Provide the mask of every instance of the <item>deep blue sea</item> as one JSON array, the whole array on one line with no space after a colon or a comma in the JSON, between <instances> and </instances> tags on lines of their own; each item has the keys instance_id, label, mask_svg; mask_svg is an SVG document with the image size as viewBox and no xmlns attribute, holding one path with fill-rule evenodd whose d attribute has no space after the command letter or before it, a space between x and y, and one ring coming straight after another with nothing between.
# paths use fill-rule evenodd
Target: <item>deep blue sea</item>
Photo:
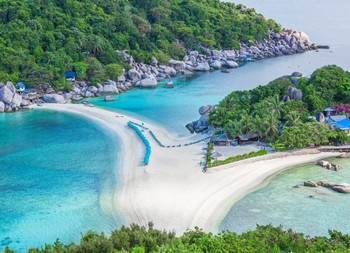
<instances>
[{"instance_id":1,"label":"deep blue sea","mask_svg":"<svg viewBox=\"0 0 350 253\"><path fill-rule=\"evenodd\" d=\"M80 238L80 231L84 233L91 229L107 233L123 224L121 218L114 219L112 215L111 197L115 186L118 182L115 175L115 163L118 152L117 142L113 134L84 118L68 114L43 110L33 110L8 114L0 114L0 250L6 246L22 251L32 246L42 246L46 243L53 243L58 237L65 243L73 241L78 242Z\"/></svg>"},{"instance_id":2,"label":"deep blue sea","mask_svg":"<svg viewBox=\"0 0 350 253\"><path fill-rule=\"evenodd\" d=\"M117 140L110 132L83 118L63 113L36 110L10 114L0 114L0 249L7 245L22 251L30 246L39 246L45 243L52 243L58 236L64 242L79 241L80 233L91 229L107 232L118 227L123 223L121 218L112 216L113 207L111 197L118 177L114 168L118 151ZM158 89L136 89L117 96L117 101L107 103L98 98L92 100L96 105L112 110L120 110L154 122L181 136L189 134L184 127L185 124L198 118L198 108L202 105L217 103L233 90L251 89L259 85L263 85L277 77L297 71L309 75L317 68L327 64L337 64L350 71L350 25L350 14L350 0L311 0L307 1L295 0L241 0L241 2L278 21L284 26L307 32L313 42L331 45L331 50L313 51L298 55L273 58L247 64L225 75L219 71L199 74L193 77L177 77L173 79L175 86L174 90L162 88L163 82ZM296 184L321 172L313 167L304 166L281 174L274 178L268 186L245 197L233 207L222 224L222 229L241 231L254 227L255 223L264 224L268 222L290 226L311 234L325 234L326 229L332 225L339 230L345 222L344 211L350 197L330 194L330 198L310 198L301 190L290 191L290 182ZM336 181L341 174L343 181L350 182L350 165L345 165L345 170L339 174L320 174L328 179ZM314 222L311 231L308 219L315 221L325 220L328 216L329 222ZM281 185L274 183L284 182L286 188L278 190ZM341 214L336 217L334 210ZM347 227L343 226L345 231L349 232Z\"/></svg>"}]
</instances>

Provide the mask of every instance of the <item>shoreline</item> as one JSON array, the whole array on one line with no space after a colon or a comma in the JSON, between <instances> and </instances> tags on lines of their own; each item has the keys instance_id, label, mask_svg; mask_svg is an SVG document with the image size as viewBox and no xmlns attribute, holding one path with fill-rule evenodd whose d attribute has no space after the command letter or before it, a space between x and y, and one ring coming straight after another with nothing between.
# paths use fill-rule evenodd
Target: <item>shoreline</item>
<instances>
[{"instance_id":1,"label":"shoreline","mask_svg":"<svg viewBox=\"0 0 350 253\"><path fill-rule=\"evenodd\" d=\"M202 149L205 146L203 142L196 144L179 148L161 148L150 135L148 131L144 132L153 147L149 166L143 166L144 147L138 136L126 124L129 120L139 122L139 120L128 116L116 117L118 113L98 108L69 104L64 105L46 104L39 109L48 109L77 114L99 123L110 129L118 138L121 153L118 158L117 165L121 183L114 191L113 202L114 210L121 214L122 218L128 224L134 223L145 225L152 220L156 228L163 229L181 234L188 229L192 229L196 226L202 228L208 232L216 232L223 218L237 201L262 185L267 184L269 179L281 171L300 165L335 156L339 153L300 154L303 151L289 152L287 156L283 156L284 152L263 156L264 159L250 159L208 170L207 174L202 172L199 163L203 159L204 153ZM151 129L163 143L183 144L183 140L174 140L161 128L145 122L145 126Z\"/></svg>"}]
</instances>

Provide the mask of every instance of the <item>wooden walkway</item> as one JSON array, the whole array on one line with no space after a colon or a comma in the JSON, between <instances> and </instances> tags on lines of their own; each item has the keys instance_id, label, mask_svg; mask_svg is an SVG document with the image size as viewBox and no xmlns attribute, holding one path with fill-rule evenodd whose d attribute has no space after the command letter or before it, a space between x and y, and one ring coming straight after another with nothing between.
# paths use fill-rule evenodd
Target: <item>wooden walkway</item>
<instances>
[{"instance_id":1,"label":"wooden walkway","mask_svg":"<svg viewBox=\"0 0 350 253\"><path fill-rule=\"evenodd\" d=\"M350 151L350 147L349 145L343 146L323 146L316 148L321 152L344 152L349 153Z\"/></svg>"}]
</instances>

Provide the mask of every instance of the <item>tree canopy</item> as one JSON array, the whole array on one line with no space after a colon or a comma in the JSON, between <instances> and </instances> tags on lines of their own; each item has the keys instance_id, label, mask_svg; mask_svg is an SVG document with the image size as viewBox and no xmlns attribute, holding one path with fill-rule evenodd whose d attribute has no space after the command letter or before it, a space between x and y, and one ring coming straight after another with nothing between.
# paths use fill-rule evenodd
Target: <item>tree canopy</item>
<instances>
[{"instance_id":1,"label":"tree canopy","mask_svg":"<svg viewBox=\"0 0 350 253\"><path fill-rule=\"evenodd\" d=\"M129 252L136 253L161 252L194 252L198 253L213 252L227 252L238 253L242 252L251 253L270 252L277 253L282 252L315 253L324 252L341 253L350 252L350 236L337 231L329 231L329 237L319 237L311 238L301 233L294 232L292 229L285 230L281 227L274 227L270 225L264 226L259 226L254 230L248 231L240 235L232 232L223 232L216 235L210 233L206 233L197 228L195 230L186 232L181 236L177 238L173 232L160 231L153 228L153 226L147 227L142 227L132 224L130 228L124 227L113 232L110 237L91 231L83 236L79 244L72 243L65 245L58 240L52 245L47 245L42 248L35 248L29 249L28 253L78 253L82 252L87 253L112 253L110 252L121 253ZM6 248L4 253L15 253L11 249Z\"/></svg>"},{"instance_id":2,"label":"tree canopy","mask_svg":"<svg viewBox=\"0 0 350 253\"><path fill-rule=\"evenodd\" d=\"M273 20L267 20L261 15L250 9L231 3L223 3L217 0L81 0L0 0L0 81L24 81L30 84L48 82L61 89L64 82L63 71L72 71L75 66L92 65L101 65L101 73L97 76L91 76L81 73L80 77L98 81L116 76L110 70L121 69L115 65L111 65L105 72L104 66L112 64L118 64L123 67L123 60L116 50L129 50L136 60L142 62L150 62L153 56L161 60L166 60L170 58L178 59L184 57L184 48L198 49L202 46L213 48L238 48L241 41L254 41L266 38L269 30L279 30L279 26ZM80 72L84 72L83 67Z\"/></svg>"},{"instance_id":3,"label":"tree canopy","mask_svg":"<svg viewBox=\"0 0 350 253\"><path fill-rule=\"evenodd\" d=\"M326 131L328 129L326 125L315 123L309 123L310 120L308 116L314 116L318 112L322 112L326 107L331 106L336 109L338 113L344 113L349 114L348 105L345 103L350 103L350 73L335 65L329 65L318 69L313 73L309 79L305 78L298 79L297 82L292 82L292 77L285 77L279 78L264 86L260 86L248 91L234 91L222 100L210 115L209 122L214 125L220 126L228 133L232 136L239 134L252 133L257 133L260 137L270 141L274 141L278 140L275 147L280 150L305 147L311 144L343 143L348 139L341 135L343 134ZM295 100L282 101L283 97L291 93L290 89L298 89L302 92L302 96Z\"/></svg>"}]
</instances>

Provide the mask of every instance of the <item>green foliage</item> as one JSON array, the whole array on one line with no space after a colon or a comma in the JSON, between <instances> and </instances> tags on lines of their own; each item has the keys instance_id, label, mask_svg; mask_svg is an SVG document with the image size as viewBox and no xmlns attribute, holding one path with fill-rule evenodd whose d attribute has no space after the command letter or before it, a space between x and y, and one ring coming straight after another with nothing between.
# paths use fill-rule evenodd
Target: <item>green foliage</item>
<instances>
[{"instance_id":1,"label":"green foliage","mask_svg":"<svg viewBox=\"0 0 350 253\"><path fill-rule=\"evenodd\" d=\"M208 168L211 168L212 166L212 152L214 149L214 144L210 142L209 142L207 146L206 159L206 164Z\"/></svg>"},{"instance_id":2,"label":"green foliage","mask_svg":"<svg viewBox=\"0 0 350 253\"><path fill-rule=\"evenodd\" d=\"M309 80L305 78L300 78L297 88L303 92L303 96L302 100L291 100L287 102L282 102L282 97L289 94L288 87L293 85L288 77L283 77L275 80L264 86L260 86L248 91L235 91L230 94L221 101L214 111L210 113L209 121L211 124L223 127L224 131L232 136L249 133L257 133L259 137L272 141L276 141L273 146L278 150L283 150L306 147L312 144L345 143L348 139L345 133L340 131L332 132L328 131L327 125L317 124L310 121L309 116L322 111L327 107L333 104L350 102L350 74L339 67L333 65L323 67L315 71ZM282 125L284 129L280 134Z\"/></svg>"},{"instance_id":3,"label":"green foliage","mask_svg":"<svg viewBox=\"0 0 350 253\"><path fill-rule=\"evenodd\" d=\"M251 158L268 154L267 150L263 149L255 152L251 152L246 154L230 157L224 160L219 160L215 161L212 163L212 167L223 165L238 161L246 159Z\"/></svg>"},{"instance_id":4,"label":"green foliage","mask_svg":"<svg viewBox=\"0 0 350 253\"><path fill-rule=\"evenodd\" d=\"M118 76L120 76L122 75L124 71L122 66L118 64L110 64L105 66L105 75L107 79L116 80Z\"/></svg>"},{"instance_id":5,"label":"green foliage","mask_svg":"<svg viewBox=\"0 0 350 253\"><path fill-rule=\"evenodd\" d=\"M329 142L329 135L330 131L326 125L321 123L314 122L307 123L289 127L285 127L280 136L278 140L273 145L274 149L281 151L289 149L298 148L303 148L313 144L315 145L328 144Z\"/></svg>"},{"instance_id":6,"label":"green foliage","mask_svg":"<svg viewBox=\"0 0 350 253\"><path fill-rule=\"evenodd\" d=\"M330 143L335 144L344 144L348 141L350 141L350 138L345 131L337 130L335 131L330 131L328 134L328 136Z\"/></svg>"},{"instance_id":7,"label":"green foliage","mask_svg":"<svg viewBox=\"0 0 350 253\"><path fill-rule=\"evenodd\" d=\"M95 69L95 62L92 58L101 63L103 68L111 64L124 65L122 57L116 50L129 50L137 61L149 63L152 56L159 57L159 62L164 63L171 58L178 59L184 56L184 47L194 49L203 46L219 48L239 48L239 41L260 40L267 38L269 30L277 30L281 29L274 21L266 19L252 9L244 9L232 3L221 2L217 0L117 0L86 0L82 1L76 0L33 0L29 1L15 0L0 0L0 28L1 32L0 45L0 81L6 81L11 80L15 82L21 80L33 84L47 82L53 84L55 88L64 88L60 79L65 71L71 71L78 68L78 79L87 79L94 82L98 82L111 77L110 67L106 69L106 77L101 73L91 73L91 69ZM88 67L84 64L94 65Z\"/></svg>"},{"instance_id":8,"label":"green foliage","mask_svg":"<svg viewBox=\"0 0 350 253\"><path fill-rule=\"evenodd\" d=\"M197 253L216 252L249 253L272 252L280 252L317 253L321 252L328 253L345 253L350 252L350 236L334 230L329 231L329 237L317 237L311 238L301 233L297 233L290 229L284 231L282 227L274 227L271 225L259 226L254 230L250 230L241 234L226 231L215 235L211 233L205 233L201 229L189 230L179 237L175 237L174 233L170 233L149 228L132 225L130 228L123 227L119 230L114 231L109 238L101 234L90 232L83 236L79 244L72 243L67 245L62 244L58 240L52 245L47 245L40 249L30 249L28 253L51 253L112 252L120 253L129 252L135 253L162 252L192 252ZM13 253L15 252L6 247L4 253Z\"/></svg>"}]
</instances>

